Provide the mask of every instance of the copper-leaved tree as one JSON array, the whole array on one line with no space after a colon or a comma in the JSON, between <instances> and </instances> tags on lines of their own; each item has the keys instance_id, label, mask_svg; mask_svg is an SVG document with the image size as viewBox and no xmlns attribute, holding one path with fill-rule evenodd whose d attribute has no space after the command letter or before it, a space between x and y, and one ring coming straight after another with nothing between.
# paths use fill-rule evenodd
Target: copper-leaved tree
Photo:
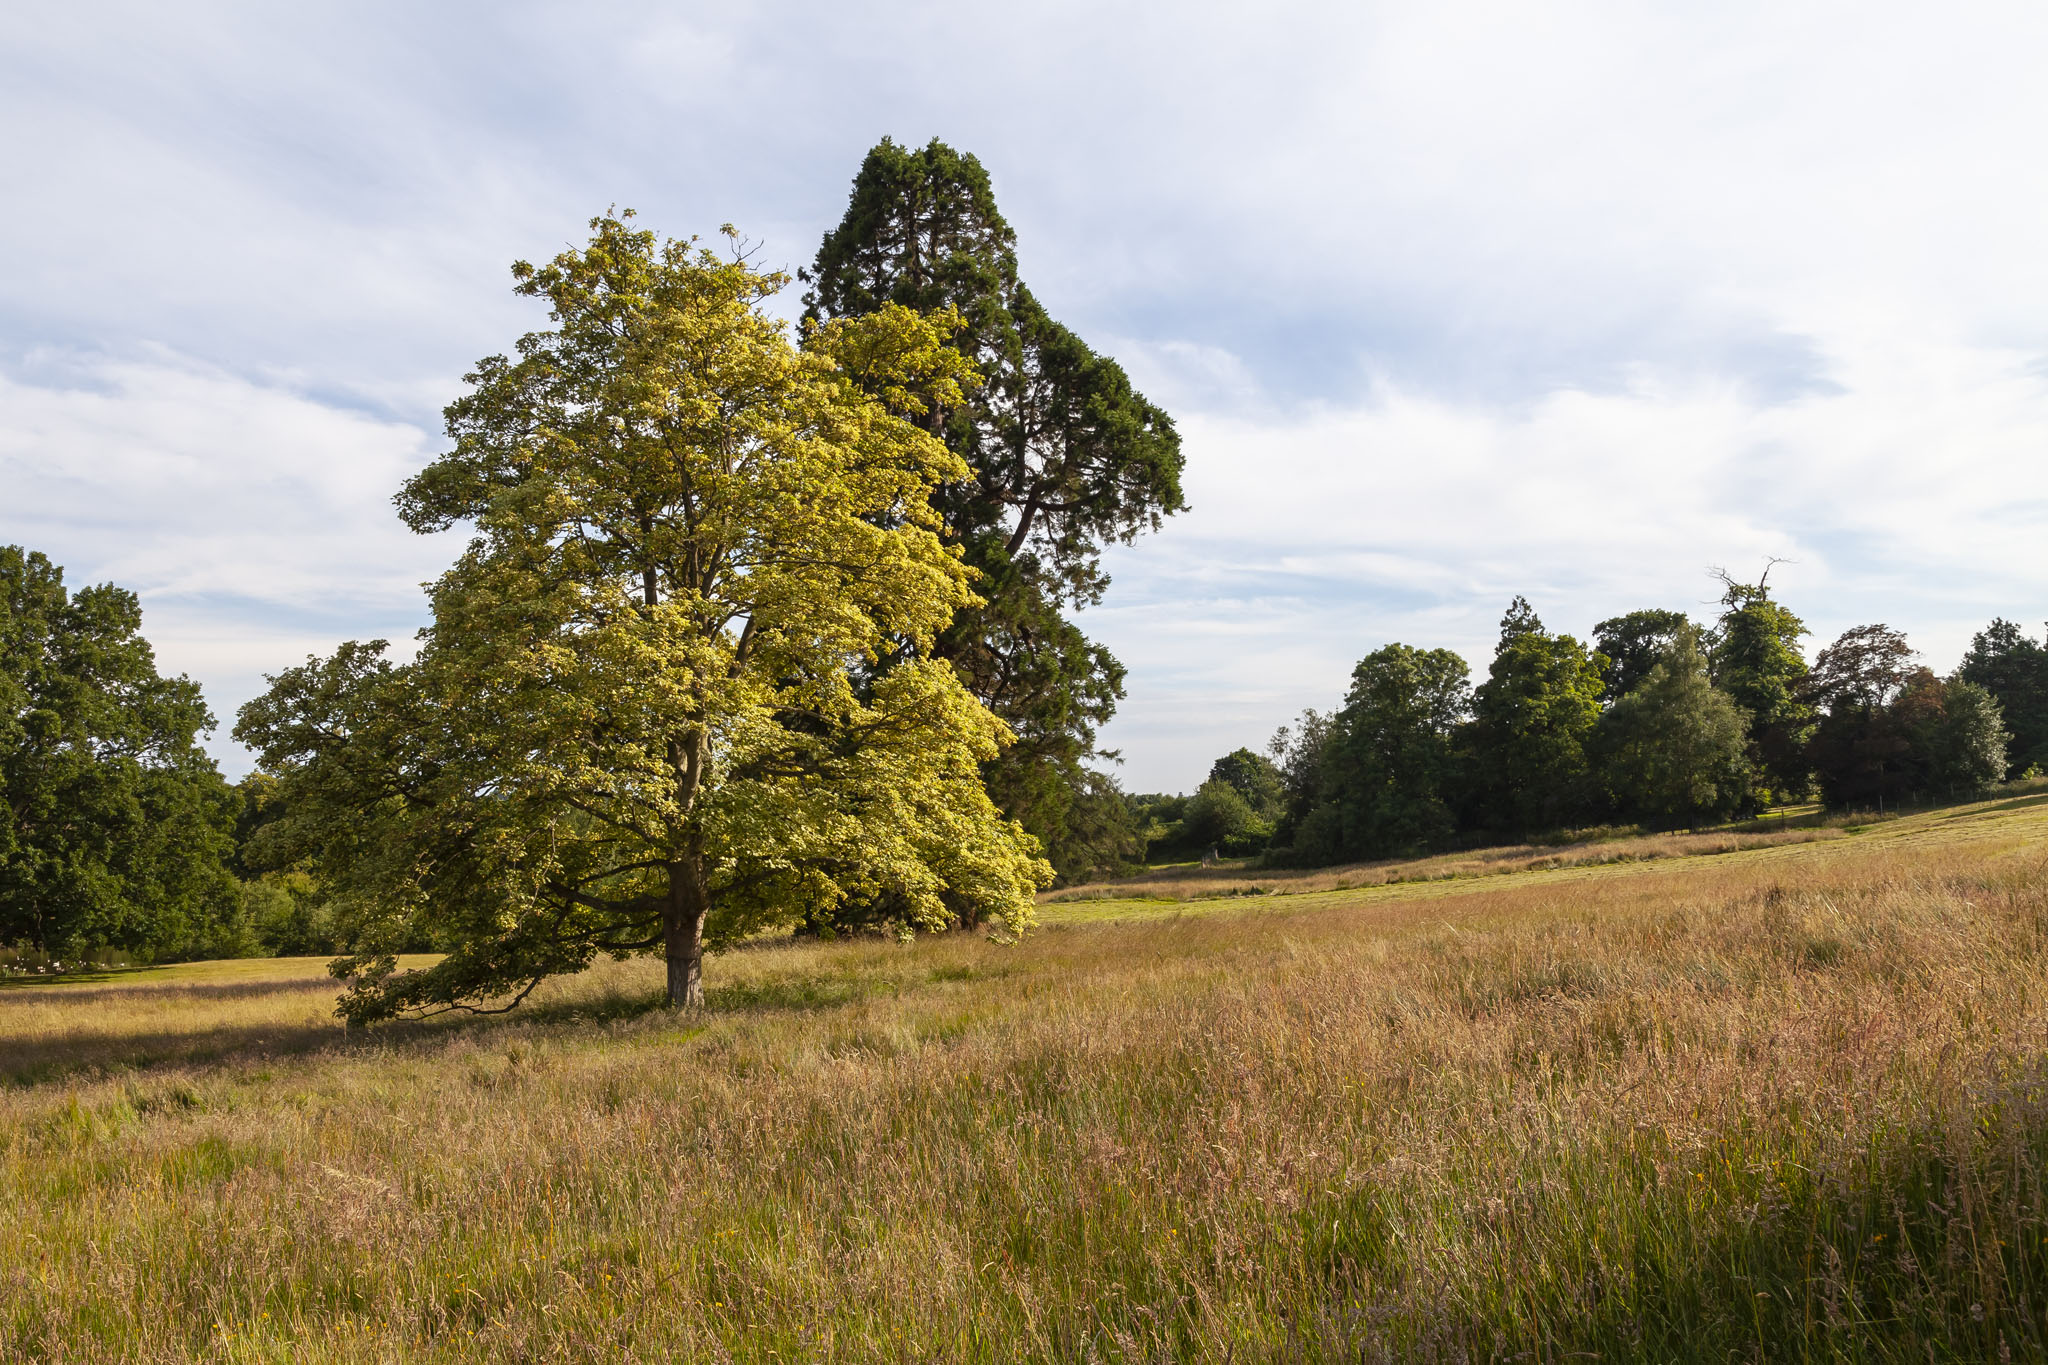
<instances>
[{"instance_id":1,"label":"copper-leaved tree","mask_svg":"<svg viewBox=\"0 0 2048 1365\"><path fill-rule=\"evenodd\" d=\"M671 1004L701 1004L703 951L854 898L890 906L902 931L967 919L1022 927L1048 870L1033 839L992 807L978 773L1008 734L941 660L876 671L878 655L904 638L928 644L974 596L957 552L939 539L930 490L964 475L960 459L915 423L919 403L954 398L971 372L941 338L958 323L896 307L822 326L800 347L762 307L785 279L605 216L587 246L539 268L517 265L518 292L548 301L553 325L479 365L447 417L454 448L405 485L398 508L416 531L473 525L470 547L432 589L433 620L412 663L393 663L375 641L286 672L243 711L237 733L281 779L284 817L266 830L272 859L312 858L348 910L356 952L335 966L353 984L341 1007L354 1020L439 1008L508 1007L549 975L578 970L600 954L662 953ZM396 950L425 938L448 951L431 969L396 972Z\"/></svg>"}]
</instances>

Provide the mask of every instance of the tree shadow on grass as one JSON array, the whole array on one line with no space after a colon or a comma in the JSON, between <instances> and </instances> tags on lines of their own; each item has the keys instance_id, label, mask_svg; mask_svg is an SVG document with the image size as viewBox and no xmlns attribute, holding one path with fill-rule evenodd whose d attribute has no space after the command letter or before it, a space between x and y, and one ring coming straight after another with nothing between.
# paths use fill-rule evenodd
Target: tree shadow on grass
<instances>
[{"instance_id":1,"label":"tree shadow on grass","mask_svg":"<svg viewBox=\"0 0 2048 1365\"><path fill-rule=\"evenodd\" d=\"M51 1037L7 1041L0 1053L0 1081L21 1088L68 1080L94 1080L114 1075L174 1066L203 1067L295 1057L317 1052L357 1050L359 1039L345 1035L339 1020L334 1023L213 1027L203 1030L172 1030L107 1032L71 1031ZM374 1048L378 1041L362 1037L359 1044Z\"/></svg>"},{"instance_id":2,"label":"tree shadow on grass","mask_svg":"<svg viewBox=\"0 0 2048 1365\"><path fill-rule=\"evenodd\" d=\"M213 1023L196 1016L189 1027L134 1030L92 1025L90 1010L130 1003L221 1002L339 994L331 979L309 978L277 981L108 986L0 1000L0 1084L23 1087L171 1067L212 1068L322 1055L339 1057L378 1052L427 1052L513 1029L566 1028L624 1023L662 1012L667 1004L661 991L617 991L565 1000L529 1002L506 1014L480 1015L457 1011L422 1019L399 1019L351 1030L339 1018L246 1023ZM903 982L858 976L806 976L719 986L708 990L703 1020L725 1015L816 1012L902 991ZM84 1007L79 1026L41 1037L7 1038L9 1004L44 1004L55 998Z\"/></svg>"},{"instance_id":3,"label":"tree shadow on grass","mask_svg":"<svg viewBox=\"0 0 2048 1365\"><path fill-rule=\"evenodd\" d=\"M26 1087L70 1079L89 1079L169 1067L210 1068L321 1056L344 1057L368 1053L431 1052L461 1039L534 1026L603 1023L632 1019L660 1008L660 997L621 994L584 1000L523 1006L510 1014L481 1016L457 1012L424 1019L403 1019L351 1030L338 1017L223 1024L195 1016L190 1026L141 1030L82 1025L39 1037L7 1038L7 1010L0 1006L0 1083ZM67 993L67 999L114 1006L146 993L157 1000L184 998L197 1002L280 996L339 995L334 981L313 979L262 983L219 983L141 988L117 988Z\"/></svg>"},{"instance_id":4,"label":"tree shadow on grass","mask_svg":"<svg viewBox=\"0 0 2048 1365\"><path fill-rule=\"evenodd\" d=\"M45 992L0 990L0 1026L4 1026L8 1006L31 1005L189 1000L195 1002L213 1000L251 999L284 994L335 993L338 987L331 977L292 978L241 982L169 982L138 984L98 984L119 979L113 977L79 976L63 982L73 988L55 995Z\"/></svg>"},{"instance_id":5,"label":"tree shadow on grass","mask_svg":"<svg viewBox=\"0 0 2048 1365\"><path fill-rule=\"evenodd\" d=\"M597 984L527 1001L508 1013L479 1015L460 1011L348 1029L338 1017L307 1017L320 1003L338 997L341 985L324 974L245 980L147 980L158 967L26 982L32 989L0 992L0 1085L26 1086L175 1067L221 1068L318 1055L341 1057L376 1051L428 1052L511 1029L570 1029L621 1024L663 1012L667 1003L661 989ZM977 978L981 971L955 967L905 973L889 970L787 971L711 985L698 1023L733 1016L818 1013L876 998L892 998L934 982ZM289 1017L270 1020L211 1016L206 1008L269 1000ZM123 1006L152 1011L159 1018L121 1020ZM51 1020L49 1006L76 1007L76 1017ZM42 1007L32 1026L20 1007ZM66 990L33 989L63 984Z\"/></svg>"},{"instance_id":6,"label":"tree shadow on grass","mask_svg":"<svg viewBox=\"0 0 2048 1365\"><path fill-rule=\"evenodd\" d=\"M10 993L82 985L97 985L130 979L139 974L164 969L160 968L110 968L79 972L68 972L54 975L9 973L0 976L0 1000Z\"/></svg>"}]
</instances>

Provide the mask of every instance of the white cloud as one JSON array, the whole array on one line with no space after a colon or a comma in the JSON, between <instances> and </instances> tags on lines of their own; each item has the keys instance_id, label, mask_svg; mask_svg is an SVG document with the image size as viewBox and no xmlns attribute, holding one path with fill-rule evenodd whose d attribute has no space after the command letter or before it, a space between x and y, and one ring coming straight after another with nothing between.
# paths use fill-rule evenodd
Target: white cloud
<instances>
[{"instance_id":1,"label":"white cloud","mask_svg":"<svg viewBox=\"0 0 2048 1365\"><path fill-rule=\"evenodd\" d=\"M420 586L451 557L447 537L416 537L397 522L390 495L428 457L426 434L412 426L373 418L155 351L131 358L49 357L26 373L0 374L0 540L43 551L65 568L70 585L110 580L139 592L162 667L199 676L226 730L235 706L260 689L260 677L349 636L409 631L424 615ZM215 751L237 759L224 738Z\"/></svg>"}]
</instances>

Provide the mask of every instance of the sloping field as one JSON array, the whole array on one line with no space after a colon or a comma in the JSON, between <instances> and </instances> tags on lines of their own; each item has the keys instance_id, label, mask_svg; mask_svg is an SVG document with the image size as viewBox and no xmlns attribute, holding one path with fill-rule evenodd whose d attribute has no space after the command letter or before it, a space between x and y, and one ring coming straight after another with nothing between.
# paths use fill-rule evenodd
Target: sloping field
<instances>
[{"instance_id":1,"label":"sloping field","mask_svg":"<svg viewBox=\"0 0 2048 1365\"><path fill-rule=\"evenodd\" d=\"M1518 885L1530 884L1530 874L1555 873L1567 880L1587 872L1652 866L1665 871L1731 855L1794 850L1847 838L1859 839L1851 855L1888 842L1959 844L2006 838L2012 826L2027 826L2048 814L2038 808L2048 793L2033 789L2020 795L1904 816L1876 817L1869 824L1677 833L1606 839L1557 846L1515 845L1324 869L1258 870L1241 867L1174 867L1116 881L1072 887L1041 895L1041 922L1126 918L1248 896L1285 895L1290 909L1316 904L1468 894L1476 877L1516 876Z\"/></svg>"},{"instance_id":2,"label":"sloping field","mask_svg":"<svg viewBox=\"0 0 2048 1365\"><path fill-rule=\"evenodd\" d=\"M613 964L552 988L511 1020L439 1021L344 1035L317 962L218 963L0 992L0 1360L619 1360L2048 1360L2048 796L1917 815L1821 840L1187 903L1100 899L1042 907L1045 928L1012 947L972 939L767 945L711 964L712 1009L692 1018L654 1009L655 964Z\"/></svg>"},{"instance_id":3,"label":"sloping field","mask_svg":"<svg viewBox=\"0 0 2048 1365\"><path fill-rule=\"evenodd\" d=\"M1414 858L1313 869L1254 869L1243 864L1173 865L1115 881L1075 886L1040 894L1041 904L1074 904L1121 900L1179 902L1268 894L1306 894L1427 881L1462 880L1480 876L1712 855L1843 837L1842 828L1794 828L1768 830L1689 832L1652 836L1608 837L1561 845L1514 845L1483 848Z\"/></svg>"}]
</instances>

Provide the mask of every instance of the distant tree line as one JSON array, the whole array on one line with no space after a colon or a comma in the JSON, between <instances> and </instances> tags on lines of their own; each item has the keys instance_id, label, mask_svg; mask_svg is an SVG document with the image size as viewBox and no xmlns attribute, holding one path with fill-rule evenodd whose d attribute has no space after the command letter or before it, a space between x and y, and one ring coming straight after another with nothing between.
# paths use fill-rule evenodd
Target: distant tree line
<instances>
[{"instance_id":1,"label":"distant tree line","mask_svg":"<svg viewBox=\"0 0 2048 1365\"><path fill-rule=\"evenodd\" d=\"M1799 646L1807 628L1767 587L1724 580L1720 615L1705 627L1672 610L1640 610L1599 622L1587 642L1549 631L1524 598L1509 605L1487 673L1475 686L1456 652L1389 643L1358 662L1342 705L1283 726L1261 753L1244 747L1220 757L1192 795L1125 795L1108 776L1083 768L1067 804L1067 879L1127 869L1143 861L1215 854L1305 865L1380 858L1621 821L1661 830L1722 821L1808 798L1835 808L1875 808L1967 794L2048 768L2048 644L2001 618L1977 633L1958 668L1946 678L1919 664L1904 634L1883 624L1854 627L1807 659ZM40 553L0 546L0 780L7 804L0 830L0 950L66 961L109 950L138 960L345 952L353 946L349 894L269 834L293 812L278 775L261 770L230 786L197 741L214 723L193 680L159 675L134 594L109 584L67 591L61 570ZM442 947L425 921L386 941L403 950Z\"/></svg>"},{"instance_id":2,"label":"distant tree line","mask_svg":"<svg viewBox=\"0 0 2048 1365\"><path fill-rule=\"evenodd\" d=\"M1244 747L1220 758L1192 796L1134 795L1126 803L1154 858L1265 854L1270 861L1315 865L1395 856L1613 822L1670 830L1754 815L1778 804L1816 798L1833 808L1862 808L1965 795L2048 766L2048 648L2002 618L1977 634L1958 670L1944 679L1920 664L1903 634L1883 624L1854 627L1806 661L1803 621L1771 594L1766 577L1752 586L1721 574L1721 613L1705 627L1674 610L1644 609L1599 622L1588 641L1549 631L1523 597L1509 605L1487 674L1474 686L1465 660L1451 651L1390 643L1359 661L1341 707L1309 712L1277 733L1262 755Z\"/></svg>"}]
</instances>

